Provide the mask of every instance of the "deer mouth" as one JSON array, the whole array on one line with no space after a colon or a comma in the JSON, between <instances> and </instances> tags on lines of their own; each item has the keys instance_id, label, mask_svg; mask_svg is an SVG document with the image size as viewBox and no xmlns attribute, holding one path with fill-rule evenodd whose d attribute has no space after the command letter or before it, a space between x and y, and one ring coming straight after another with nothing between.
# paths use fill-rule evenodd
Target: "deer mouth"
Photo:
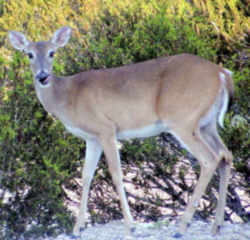
<instances>
[{"instance_id":1,"label":"deer mouth","mask_svg":"<svg viewBox=\"0 0 250 240\"><path fill-rule=\"evenodd\" d=\"M45 77L41 79L39 79L39 82L43 85L47 85L49 81L48 80L49 77Z\"/></svg>"},{"instance_id":2,"label":"deer mouth","mask_svg":"<svg viewBox=\"0 0 250 240\"><path fill-rule=\"evenodd\" d=\"M36 77L36 79L43 85L47 85L49 82L49 77L50 75L49 74L44 72L45 71L40 72Z\"/></svg>"}]
</instances>

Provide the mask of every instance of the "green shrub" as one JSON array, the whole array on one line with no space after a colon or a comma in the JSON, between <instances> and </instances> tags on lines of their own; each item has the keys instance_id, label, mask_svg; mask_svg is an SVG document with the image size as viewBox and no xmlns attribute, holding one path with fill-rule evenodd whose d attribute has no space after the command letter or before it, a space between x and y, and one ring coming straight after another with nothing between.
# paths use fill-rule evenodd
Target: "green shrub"
<instances>
[{"instance_id":1,"label":"green shrub","mask_svg":"<svg viewBox=\"0 0 250 240\"><path fill-rule=\"evenodd\" d=\"M76 172L76 169L79 165L80 148L83 147L83 143L66 133L62 125L46 113L39 103L35 95L32 78L27 66L27 61L23 61L23 56L17 52L10 63L10 69L7 76L10 84L9 88L5 93L4 99L0 111L0 125L5 127L0 128L0 154L1 176L0 189L10 193L10 198L7 202L3 195L0 202L1 207L0 222L2 223L0 229L4 226L8 229L11 239L18 238L22 232L27 231L26 227L30 224L36 222L35 226L29 230L34 232L34 228L42 232L46 231L48 233L53 230L56 226L61 229L67 229L71 228L70 214L66 210L63 201L65 194L62 187Z\"/></svg>"},{"instance_id":2,"label":"green shrub","mask_svg":"<svg viewBox=\"0 0 250 240\"><path fill-rule=\"evenodd\" d=\"M239 70L234 73L235 87L235 94L232 102L231 111L226 120L226 127L223 131L223 135L226 142L228 146L234 154L234 165L237 171L241 173L244 177L245 181L241 181L241 185L245 187L249 194L250 193L249 178L250 170L249 166L250 162L250 113L250 64L246 60L246 64L242 65L240 70ZM238 63L238 60L234 62Z\"/></svg>"},{"instance_id":3,"label":"green shrub","mask_svg":"<svg viewBox=\"0 0 250 240\"><path fill-rule=\"evenodd\" d=\"M98 69L103 68L114 67L137 62L162 56L166 56L186 52L196 54L210 60L215 61L217 60L216 54L215 41L208 38L208 34L211 29L207 29L203 36L198 36L192 26L191 22L184 22L178 19L170 18L160 12L158 15L145 17L139 20L125 11L120 13L124 16L122 21L106 9L100 19L95 21L84 35L86 47L82 48L78 46L77 39L72 39L72 43L68 48L64 50L60 61L67 73L72 73L94 68Z\"/></svg>"}]
</instances>

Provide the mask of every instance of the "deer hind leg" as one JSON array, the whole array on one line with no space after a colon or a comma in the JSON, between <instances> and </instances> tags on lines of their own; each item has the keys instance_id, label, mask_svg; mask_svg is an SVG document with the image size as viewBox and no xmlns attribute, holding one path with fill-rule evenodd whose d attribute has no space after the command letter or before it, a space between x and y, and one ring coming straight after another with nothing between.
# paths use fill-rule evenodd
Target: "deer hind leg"
<instances>
[{"instance_id":1,"label":"deer hind leg","mask_svg":"<svg viewBox=\"0 0 250 240\"><path fill-rule=\"evenodd\" d=\"M73 230L73 234L78 235L79 234L82 227L84 227L86 219L87 207L87 203L90 186L96 167L102 153L102 148L100 144L97 141L93 140L90 140L86 141L86 153L85 162L82 173L82 181L83 187L81 200L80 204L80 208L77 220Z\"/></svg>"},{"instance_id":2,"label":"deer hind leg","mask_svg":"<svg viewBox=\"0 0 250 240\"><path fill-rule=\"evenodd\" d=\"M219 232L221 226L222 226L224 219L224 215L226 203L226 199L227 191L231 174L230 175L232 163L232 161L228 161L228 160L233 158L232 157L230 153L227 155L229 156L227 160L222 160L219 165L220 180L219 193L219 200L217 204L215 221L214 222L212 229L212 233L213 235Z\"/></svg>"},{"instance_id":3,"label":"deer hind leg","mask_svg":"<svg viewBox=\"0 0 250 240\"><path fill-rule=\"evenodd\" d=\"M212 229L212 234L216 234L219 230L221 225L223 224L224 218L224 213L226 201L227 190L230 178L230 174L232 163L233 157L231 153L224 144L217 131L217 121L222 128L223 125L224 116L228 107L229 97L228 93L225 87L223 86L218 97L216 102L208 115L203 118L201 122L201 126L200 130L203 137L206 142L210 147L217 157L219 164L220 183L219 188L219 199L217 204L215 220ZM223 75L219 75L223 79Z\"/></svg>"},{"instance_id":4,"label":"deer hind leg","mask_svg":"<svg viewBox=\"0 0 250 240\"><path fill-rule=\"evenodd\" d=\"M217 132L216 125L215 121L214 123L210 123L205 126L202 127L201 130L202 135L208 144L213 150L218 157L219 161L219 172L220 176L219 195L219 199L217 204L215 221L214 222L212 229L212 234L216 234L220 229L220 227L223 223L224 219L224 211L226 203L226 200L227 190L230 178L230 172L232 164L233 157L231 153L226 147Z\"/></svg>"},{"instance_id":5,"label":"deer hind leg","mask_svg":"<svg viewBox=\"0 0 250 240\"><path fill-rule=\"evenodd\" d=\"M202 138L199 126L195 128L185 127L187 128L181 128L175 127L171 129L172 134L181 142L184 147L196 157L200 164L201 168L199 179L192 196L183 215L182 215L179 228L179 232L182 234L185 232L188 224L192 218L196 208L198 206L199 202L207 187L207 186L211 179L218 165L218 161L215 154L208 145Z\"/></svg>"}]
</instances>

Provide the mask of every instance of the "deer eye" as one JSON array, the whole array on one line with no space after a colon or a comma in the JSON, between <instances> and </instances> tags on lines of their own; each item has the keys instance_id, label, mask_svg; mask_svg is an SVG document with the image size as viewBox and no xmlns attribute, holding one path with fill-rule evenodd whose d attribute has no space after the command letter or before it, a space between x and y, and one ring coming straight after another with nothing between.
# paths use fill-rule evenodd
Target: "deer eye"
<instances>
[{"instance_id":1,"label":"deer eye","mask_svg":"<svg viewBox=\"0 0 250 240\"><path fill-rule=\"evenodd\" d=\"M34 57L33 53L29 52L28 55L29 59L33 59Z\"/></svg>"},{"instance_id":2,"label":"deer eye","mask_svg":"<svg viewBox=\"0 0 250 240\"><path fill-rule=\"evenodd\" d=\"M53 58L55 53L56 52L52 51L49 53L49 57L52 58Z\"/></svg>"}]
</instances>

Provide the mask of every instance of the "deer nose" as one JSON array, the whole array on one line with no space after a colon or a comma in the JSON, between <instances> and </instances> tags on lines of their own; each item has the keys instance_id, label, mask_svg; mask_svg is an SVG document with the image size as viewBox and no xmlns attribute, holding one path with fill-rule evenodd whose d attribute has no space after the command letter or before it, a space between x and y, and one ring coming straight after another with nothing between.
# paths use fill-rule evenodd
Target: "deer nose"
<instances>
[{"instance_id":1,"label":"deer nose","mask_svg":"<svg viewBox=\"0 0 250 240\"><path fill-rule=\"evenodd\" d=\"M43 71L40 72L40 73L36 75L36 78L41 84L46 85L48 81L46 81L49 76L49 74Z\"/></svg>"}]
</instances>

